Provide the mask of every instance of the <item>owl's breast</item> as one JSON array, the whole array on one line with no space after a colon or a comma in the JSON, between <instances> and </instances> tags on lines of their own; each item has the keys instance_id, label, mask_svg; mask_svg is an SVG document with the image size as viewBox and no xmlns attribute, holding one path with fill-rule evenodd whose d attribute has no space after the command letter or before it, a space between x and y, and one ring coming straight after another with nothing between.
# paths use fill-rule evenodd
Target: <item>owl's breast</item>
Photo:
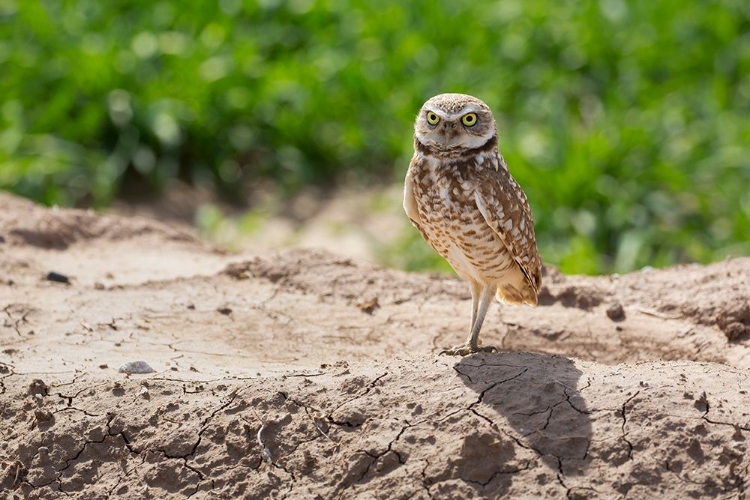
<instances>
[{"instance_id":1,"label":"owl's breast","mask_svg":"<svg viewBox=\"0 0 750 500\"><path fill-rule=\"evenodd\" d=\"M462 176L460 171L433 166L417 172L414 178L414 194L422 225L427 240L436 251L447 260L460 276L482 282L490 282L501 281L503 277L513 265L513 260L493 230L487 223L477 206L475 200L475 186L471 179Z\"/></svg>"}]
</instances>

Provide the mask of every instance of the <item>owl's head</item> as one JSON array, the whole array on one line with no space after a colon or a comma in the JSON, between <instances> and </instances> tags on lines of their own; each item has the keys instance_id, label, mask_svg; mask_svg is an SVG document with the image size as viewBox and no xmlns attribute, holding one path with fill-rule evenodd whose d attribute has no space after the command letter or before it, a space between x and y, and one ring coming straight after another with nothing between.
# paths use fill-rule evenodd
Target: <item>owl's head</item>
<instances>
[{"instance_id":1,"label":"owl's head","mask_svg":"<svg viewBox=\"0 0 750 500\"><path fill-rule=\"evenodd\" d=\"M415 138L426 147L442 151L453 151L480 148L489 142L496 134L496 125L490 109L484 102L472 96L461 94L446 93L435 96L424 103L415 122Z\"/></svg>"}]
</instances>

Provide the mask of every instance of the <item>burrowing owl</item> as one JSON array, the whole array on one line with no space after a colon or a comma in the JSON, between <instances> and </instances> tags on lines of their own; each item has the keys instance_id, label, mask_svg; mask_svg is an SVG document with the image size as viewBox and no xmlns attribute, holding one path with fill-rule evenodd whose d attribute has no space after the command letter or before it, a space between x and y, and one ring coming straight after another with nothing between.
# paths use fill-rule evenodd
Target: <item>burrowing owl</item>
<instances>
[{"instance_id":1,"label":"burrowing owl","mask_svg":"<svg viewBox=\"0 0 750 500\"><path fill-rule=\"evenodd\" d=\"M478 337L493 295L507 303L536 305L538 292L541 286L541 264L536 245L532 216L525 194L509 172L506 164L499 152L496 125L490 109L484 102L472 96L460 94L441 94L430 99L424 104L416 119L414 144L415 152L406 175L403 206L412 223L431 246L449 262L458 275L469 280L472 298L472 313L470 333L465 344L441 351L446 354L459 355L495 350L492 346L479 346Z\"/></svg>"}]
</instances>

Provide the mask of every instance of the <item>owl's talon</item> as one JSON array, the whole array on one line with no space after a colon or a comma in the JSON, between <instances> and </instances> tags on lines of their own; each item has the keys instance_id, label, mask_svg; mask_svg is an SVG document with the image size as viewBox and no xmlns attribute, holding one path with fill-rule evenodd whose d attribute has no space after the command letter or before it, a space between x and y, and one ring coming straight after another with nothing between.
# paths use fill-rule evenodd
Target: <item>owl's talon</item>
<instances>
[{"instance_id":1,"label":"owl's talon","mask_svg":"<svg viewBox=\"0 0 750 500\"><path fill-rule=\"evenodd\" d=\"M495 353L499 350L494 346L489 345L487 346L472 346L468 344L464 344L444 349L437 355L465 356L480 352L486 352Z\"/></svg>"}]
</instances>

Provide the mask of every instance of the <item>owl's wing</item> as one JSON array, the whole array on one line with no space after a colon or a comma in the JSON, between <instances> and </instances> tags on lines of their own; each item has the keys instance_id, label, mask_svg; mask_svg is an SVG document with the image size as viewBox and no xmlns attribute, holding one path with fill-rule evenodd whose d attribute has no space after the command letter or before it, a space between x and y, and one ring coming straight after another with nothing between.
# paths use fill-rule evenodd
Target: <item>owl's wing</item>
<instances>
[{"instance_id":1,"label":"owl's wing","mask_svg":"<svg viewBox=\"0 0 750 500\"><path fill-rule=\"evenodd\" d=\"M536 295L541 287L541 264L537 249L531 212L525 195L518 184L507 171L498 171L494 170L486 171L487 176L481 179L481 189L475 189L475 202L484 219L497 235L520 269L529 285Z\"/></svg>"},{"instance_id":2,"label":"owl's wing","mask_svg":"<svg viewBox=\"0 0 750 500\"><path fill-rule=\"evenodd\" d=\"M424 239L429 242L422 226L422 221L418 209L414 193L412 173L410 168L406 175L404 190L404 199L403 203L404 209L411 223L417 228Z\"/></svg>"}]
</instances>

